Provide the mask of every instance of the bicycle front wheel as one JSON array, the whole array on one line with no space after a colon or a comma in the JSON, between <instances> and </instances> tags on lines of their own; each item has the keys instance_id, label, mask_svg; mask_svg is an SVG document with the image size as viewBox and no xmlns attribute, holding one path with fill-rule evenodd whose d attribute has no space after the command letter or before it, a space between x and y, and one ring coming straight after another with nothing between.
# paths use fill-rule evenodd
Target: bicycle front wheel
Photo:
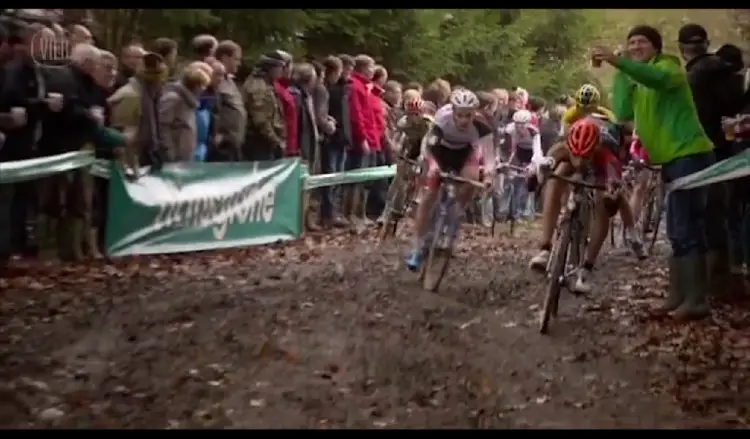
<instances>
[{"instance_id":1,"label":"bicycle front wheel","mask_svg":"<svg viewBox=\"0 0 750 439\"><path fill-rule=\"evenodd\" d=\"M550 320L553 315L557 315L557 309L559 302L559 297L565 271L567 260L567 255L571 239L571 231L572 223L568 222L562 229L554 254L554 259L552 263L552 267L547 282L547 286L539 328L541 334L547 334Z\"/></svg>"},{"instance_id":2,"label":"bicycle front wheel","mask_svg":"<svg viewBox=\"0 0 750 439\"><path fill-rule=\"evenodd\" d=\"M452 238L445 248L441 248L440 244L445 239L451 239L446 236L448 232L447 228L448 222L447 215L440 214L435 222L434 233L423 269L423 289L433 292L437 290L444 276L447 271L452 254L452 249L453 243Z\"/></svg>"}]
</instances>

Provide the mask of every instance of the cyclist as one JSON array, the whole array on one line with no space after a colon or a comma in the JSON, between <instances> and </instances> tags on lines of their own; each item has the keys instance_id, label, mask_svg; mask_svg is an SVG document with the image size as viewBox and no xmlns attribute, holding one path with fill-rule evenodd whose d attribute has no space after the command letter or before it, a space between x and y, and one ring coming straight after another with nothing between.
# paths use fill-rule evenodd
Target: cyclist
<instances>
[{"instance_id":1,"label":"cyclist","mask_svg":"<svg viewBox=\"0 0 750 439\"><path fill-rule=\"evenodd\" d=\"M539 130L533 123L532 113L528 110L523 109L515 112L512 118L512 122L505 127L505 132L508 136L510 147L509 163L516 166L526 167L531 171L533 167L532 163L536 163L544 157L541 146L541 138ZM528 189L525 177L519 176L506 182L501 206L508 205L508 209L514 208L507 212L516 219L534 220L534 209L528 205Z\"/></svg>"},{"instance_id":2,"label":"cyclist","mask_svg":"<svg viewBox=\"0 0 750 439\"><path fill-rule=\"evenodd\" d=\"M616 120L614 114L608 109L600 105L601 96L599 90L594 86L590 84L584 84L575 94L575 101L574 105L567 109L562 116L562 122L567 128L577 121L586 117L594 113L598 115L598 118L612 122Z\"/></svg>"},{"instance_id":3,"label":"cyclist","mask_svg":"<svg viewBox=\"0 0 750 439\"><path fill-rule=\"evenodd\" d=\"M428 101L424 101L421 97L417 95L404 102L405 115L401 117L397 123L397 127L402 134L401 140L402 148L406 148L406 157L412 160L416 160L419 156L421 152L421 146L422 140L427 133L431 125L434 121L435 105Z\"/></svg>"},{"instance_id":4,"label":"cyclist","mask_svg":"<svg viewBox=\"0 0 750 439\"><path fill-rule=\"evenodd\" d=\"M482 160L479 145L493 134L491 129L475 120L475 114L479 107L479 101L476 95L468 90L457 90L450 98L451 111L436 116L435 121L424 139L424 155L427 166L422 199L418 206L415 221L415 237L414 246L404 260L408 270L417 271L421 267L426 234L429 230L431 213L438 194L439 182L439 170L455 172L465 178L476 180L480 179L480 171ZM458 195L458 202L465 208L468 202L472 199L473 191L471 187L462 187Z\"/></svg>"},{"instance_id":5,"label":"cyclist","mask_svg":"<svg viewBox=\"0 0 750 439\"><path fill-rule=\"evenodd\" d=\"M606 193L597 192L595 196L594 213L591 225L590 239L585 252L583 266L579 268L576 281L572 290L587 295L591 290L589 278L599 252L608 234L609 218L619 210L625 227L626 240L641 258L642 245L634 229L634 222L624 196L620 193L621 179L621 168L620 161L609 148L602 145L601 130L597 120L588 117L573 123L565 140L555 145L537 165L551 169L558 175L570 175L575 171L585 175L592 172L598 183L603 184L607 187ZM551 178L547 183L544 194L541 251L530 260L530 268L537 270L545 270L550 257L551 243L561 207L562 201L567 199L569 187L565 182Z\"/></svg>"},{"instance_id":6,"label":"cyclist","mask_svg":"<svg viewBox=\"0 0 750 439\"><path fill-rule=\"evenodd\" d=\"M645 171L638 171L634 178L634 184L630 199L630 203L632 214L636 221L640 218L641 211L645 202L646 191L648 186L650 173ZM648 164L649 162L647 152L634 132L631 142L629 152L631 160L638 161Z\"/></svg>"}]
</instances>

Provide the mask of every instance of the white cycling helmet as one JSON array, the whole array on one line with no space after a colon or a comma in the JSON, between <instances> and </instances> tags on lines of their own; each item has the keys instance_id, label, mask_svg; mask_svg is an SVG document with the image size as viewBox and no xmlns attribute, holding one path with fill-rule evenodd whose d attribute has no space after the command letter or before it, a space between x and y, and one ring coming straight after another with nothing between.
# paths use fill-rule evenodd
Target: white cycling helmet
<instances>
[{"instance_id":1,"label":"white cycling helmet","mask_svg":"<svg viewBox=\"0 0 750 439\"><path fill-rule=\"evenodd\" d=\"M514 123L519 124L527 124L531 122L532 116L530 111L521 109L523 110L519 110L514 113L512 118Z\"/></svg>"},{"instance_id":2,"label":"white cycling helmet","mask_svg":"<svg viewBox=\"0 0 750 439\"><path fill-rule=\"evenodd\" d=\"M479 101L476 95L472 92L468 90L464 89L454 91L450 98L450 103L453 108L468 109L479 109Z\"/></svg>"}]
</instances>

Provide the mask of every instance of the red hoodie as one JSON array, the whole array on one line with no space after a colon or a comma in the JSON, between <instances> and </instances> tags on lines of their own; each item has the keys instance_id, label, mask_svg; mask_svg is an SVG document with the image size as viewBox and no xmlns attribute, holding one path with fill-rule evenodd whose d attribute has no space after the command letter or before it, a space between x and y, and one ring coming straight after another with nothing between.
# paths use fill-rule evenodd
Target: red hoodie
<instances>
[{"instance_id":1,"label":"red hoodie","mask_svg":"<svg viewBox=\"0 0 750 439\"><path fill-rule=\"evenodd\" d=\"M373 83L370 95L370 100L373 111L373 130L370 137L368 137L368 142L371 146L372 151L375 152L380 151L382 147L381 143L386 131L386 115L381 96L384 90L377 84Z\"/></svg>"},{"instance_id":2,"label":"red hoodie","mask_svg":"<svg viewBox=\"0 0 750 439\"><path fill-rule=\"evenodd\" d=\"M373 139L375 132L375 124L370 91L368 89L369 80L360 74L353 71L350 76L352 81L349 96L349 107L352 132L353 150L361 153L361 143L366 140L372 149L376 145Z\"/></svg>"},{"instance_id":3,"label":"red hoodie","mask_svg":"<svg viewBox=\"0 0 750 439\"><path fill-rule=\"evenodd\" d=\"M285 123L286 133L286 142L287 148L285 152L286 156L295 156L299 155L297 110L294 98L288 89L290 83L288 78L280 78L274 82L274 89L281 104Z\"/></svg>"}]
</instances>

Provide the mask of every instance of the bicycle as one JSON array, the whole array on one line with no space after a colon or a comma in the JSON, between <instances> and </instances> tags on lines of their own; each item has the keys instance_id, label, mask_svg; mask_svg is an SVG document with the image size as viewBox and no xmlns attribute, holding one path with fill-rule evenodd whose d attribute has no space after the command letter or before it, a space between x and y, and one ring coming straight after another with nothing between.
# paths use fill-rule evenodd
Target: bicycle
<instances>
[{"instance_id":1,"label":"bicycle","mask_svg":"<svg viewBox=\"0 0 750 439\"><path fill-rule=\"evenodd\" d=\"M499 162L495 169L499 178L498 185L501 191L501 195L504 195L506 178L509 178L511 182L510 194L508 194L508 211L502 221L509 223L509 232L510 236L514 235L516 220L514 213L516 209L515 201L515 186L512 185L514 179L525 174L525 168L502 162ZM498 219L496 215L496 208L495 203L497 197L491 197L492 213L491 236L495 237L495 230Z\"/></svg>"},{"instance_id":2,"label":"bicycle","mask_svg":"<svg viewBox=\"0 0 750 439\"><path fill-rule=\"evenodd\" d=\"M483 183L458 176L453 173L439 171L440 186L437 201L431 212L430 219L432 226L425 240L427 252L427 257L420 272L420 280L423 284L423 288L433 292L437 290L447 270L461 222L464 213L457 200L456 193L459 185L467 184L480 189L487 187Z\"/></svg>"},{"instance_id":3,"label":"bicycle","mask_svg":"<svg viewBox=\"0 0 750 439\"><path fill-rule=\"evenodd\" d=\"M594 190L606 190L603 185L589 183L582 178L579 172L570 177L552 174L548 176L567 182L573 186L567 201L564 205L558 218L557 238L553 247L546 271L548 280L543 309L540 321L540 333L547 334L549 322L552 317L557 317L560 291L562 287L568 287L568 280L574 272L582 263L588 236L591 216L594 206Z\"/></svg>"},{"instance_id":4,"label":"bicycle","mask_svg":"<svg viewBox=\"0 0 750 439\"><path fill-rule=\"evenodd\" d=\"M625 168L623 174L623 181L628 189L632 190L636 184L636 178L638 171L646 170L650 173L649 178L646 188L646 194L643 200L644 204L636 223L640 228L641 235L644 239L652 232L651 240L647 254L652 254L655 244L662 216L664 197L664 188L659 173L661 170L661 166L652 166L641 160L632 160ZM614 217L610 224L610 240L612 247L616 247L615 239L616 231ZM621 227L622 241L625 242L625 232L624 227Z\"/></svg>"},{"instance_id":5,"label":"bicycle","mask_svg":"<svg viewBox=\"0 0 750 439\"><path fill-rule=\"evenodd\" d=\"M417 186L416 178L421 172L421 165L419 161L410 159L402 153L397 159L397 171L395 176L388 191L383 216L383 223L379 235L379 240L381 244L393 237L395 237L400 220L407 216L414 202Z\"/></svg>"}]
</instances>

